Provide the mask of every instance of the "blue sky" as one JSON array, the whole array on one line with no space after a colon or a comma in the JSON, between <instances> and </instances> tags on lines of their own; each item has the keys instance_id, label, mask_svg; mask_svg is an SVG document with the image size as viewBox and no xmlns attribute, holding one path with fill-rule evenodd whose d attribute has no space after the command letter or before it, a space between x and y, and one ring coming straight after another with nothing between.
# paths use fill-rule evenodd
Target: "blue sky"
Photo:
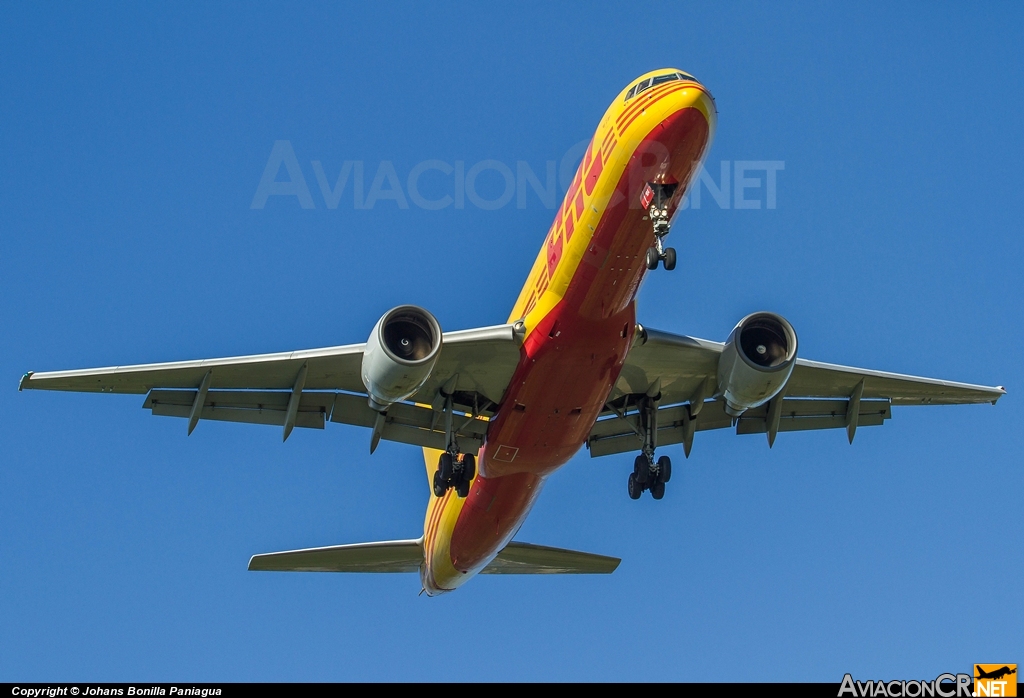
<instances>
[{"instance_id":1,"label":"blue sky","mask_svg":"<svg viewBox=\"0 0 1024 698\"><path fill-rule=\"evenodd\" d=\"M1022 179L1024 84L1020 6L751 4L672 4L389 5L289 4L6 6L0 32L0 371L8 387L0 396L0 680L812 680L926 678L981 662L1024 662L1021 498ZM298 430L282 445L278 429L204 422L187 439L185 421L149 416L140 397L16 392L25 372L275 351L363 341L379 315L401 302L424 305L450 330L504 322L554 214L531 190L523 206L422 208L385 199L357 210L350 188L328 209L312 163L333 183L345 161L363 162L366 190L379 169L393 167L401 186L418 162L526 164L541 177L591 134L611 98L636 75L667 65L690 71L710 86L721 114L708 168L715 182L722 162L781 161L776 208L768 210L765 189L749 190L761 209L723 208L704 190L701 209L681 212L671 233L680 264L645 281L638 316L649 327L721 340L748 311L775 310L794 323L804 358L1008 387L999 406L896 409L885 427L861 429L852 448L841 431L781 435L770 452L763 436L699 433L690 460L670 447L676 466L665 500L628 500L625 483L632 457L575 458L552 478L517 539L622 556L617 573L596 578L480 578L445 598L421 598L415 576L273 575L246 572L248 556L269 550L419 536L428 492L419 450L385 442L371 458L365 431L332 424L324 431ZM311 194L312 210L285 195L251 207L271 149L288 140ZM419 180L428 199L453 194L455 176L434 170ZM497 199L504 182L496 169L475 179L480 198Z\"/></svg>"}]
</instances>

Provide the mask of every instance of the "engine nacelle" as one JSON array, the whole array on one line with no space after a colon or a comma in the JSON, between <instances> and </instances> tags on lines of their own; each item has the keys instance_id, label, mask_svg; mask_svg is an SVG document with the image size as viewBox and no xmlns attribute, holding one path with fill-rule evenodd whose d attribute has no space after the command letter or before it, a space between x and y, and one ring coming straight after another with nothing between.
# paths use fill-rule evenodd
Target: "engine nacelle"
<instances>
[{"instance_id":1,"label":"engine nacelle","mask_svg":"<svg viewBox=\"0 0 1024 698\"><path fill-rule=\"evenodd\" d=\"M428 378L438 359L442 343L442 333L438 322L430 312L416 306L407 305L397 307L387 312L375 325L365 346L361 367L361 379L368 392L370 407L382 412L392 404L409 398L421 388Z\"/></svg>"},{"instance_id":2,"label":"engine nacelle","mask_svg":"<svg viewBox=\"0 0 1024 698\"><path fill-rule=\"evenodd\" d=\"M717 374L718 391L726 401L726 412L733 417L738 416L746 410L764 404L782 390L791 374L796 361L797 349L797 336L789 322L780 316L772 313L758 312L743 318L731 332L719 361Z\"/></svg>"}]
</instances>

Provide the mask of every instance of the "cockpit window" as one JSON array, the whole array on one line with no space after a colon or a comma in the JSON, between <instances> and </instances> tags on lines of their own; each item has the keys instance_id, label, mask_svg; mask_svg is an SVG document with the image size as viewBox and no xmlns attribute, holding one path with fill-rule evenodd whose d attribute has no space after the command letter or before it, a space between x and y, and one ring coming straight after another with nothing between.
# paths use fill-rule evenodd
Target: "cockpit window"
<instances>
[{"instance_id":1,"label":"cockpit window","mask_svg":"<svg viewBox=\"0 0 1024 698\"><path fill-rule=\"evenodd\" d=\"M636 95L639 94L651 86L651 79L647 79L639 83L629 90L626 96L624 101L627 101Z\"/></svg>"},{"instance_id":2,"label":"cockpit window","mask_svg":"<svg viewBox=\"0 0 1024 698\"><path fill-rule=\"evenodd\" d=\"M678 80L698 82L695 78L687 74L677 72L657 76L650 78L639 83L629 90L625 98L626 101L652 87L668 82Z\"/></svg>"}]
</instances>

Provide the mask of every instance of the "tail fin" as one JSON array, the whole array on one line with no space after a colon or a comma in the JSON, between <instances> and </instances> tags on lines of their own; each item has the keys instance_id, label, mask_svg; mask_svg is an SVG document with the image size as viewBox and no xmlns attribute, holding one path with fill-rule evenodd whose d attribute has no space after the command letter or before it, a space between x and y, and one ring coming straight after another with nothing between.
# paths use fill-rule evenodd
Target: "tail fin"
<instances>
[{"instance_id":1,"label":"tail fin","mask_svg":"<svg viewBox=\"0 0 1024 698\"><path fill-rule=\"evenodd\" d=\"M249 571L300 571L323 572L368 572L387 573L418 572L424 557L421 539L363 543L323 547L261 554L252 556L248 566Z\"/></svg>"}]
</instances>

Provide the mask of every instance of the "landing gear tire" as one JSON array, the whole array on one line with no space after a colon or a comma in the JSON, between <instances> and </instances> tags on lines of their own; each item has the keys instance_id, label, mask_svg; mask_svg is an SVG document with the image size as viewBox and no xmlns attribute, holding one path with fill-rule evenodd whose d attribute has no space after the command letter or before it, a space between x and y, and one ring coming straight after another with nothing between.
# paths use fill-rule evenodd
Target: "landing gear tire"
<instances>
[{"instance_id":1,"label":"landing gear tire","mask_svg":"<svg viewBox=\"0 0 1024 698\"><path fill-rule=\"evenodd\" d=\"M634 500L638 500L641 496L643 491L643 486L638 482L634 473L630 473L627 485L629 497Z\"/></svg>"},{"instance_id":2,"label":"landing gear tire","mask_svg":"<svg viewBox=\"0 0 1024 698\"><path fill-rule=\"evenodd\" d=\"M436 497L440 498L444 496L447 490L446 482L441 477L441 470L436 470L433 477L433 492Z\"/></svg>"},{"instance_id":3,"label":"landing gear tire","mask_svg":"<svg viewBox=\"0 0 1024 698\"><path fill-rule=\"evenodd\" d=\"M652 485L650 489L652 496L655 500L659 500L663 498L665 491L665 484L662 482L657 482Z\"/></svg>"},{"instance_id":4,"label":"landing gear tire","mask_svg":"<svg viewBox=\"0 0 1024 698\"><path fill-rule=\"evenodd\" d=\"M452 454L445 452L440 455L438 468L441 479L446 483L451 481L454 471Z\"/></svg>"},{"instance_id":5,"label":"landing gear tire","mask_svg":"<svg viewBox=\"0 0 1024 698\"><path fill-rule=\"evenodd\" d=\"M635 458L633 475L637 483L642 486L646 485L648 481L650 472L649 465L647 458L644 454L640 454Z\"/></svg>"},{"instance_id":6,"label":"landing gear tire","mask_svg":"<svg viewBox=\"0 0 1024 698\"><path fill-rule=\"evenodd\" d=\"M671 477L672 467L670 458L667 456L660 456L657 462L659 472L658 481L663 484L668 483Z\"/></svg>"},{"instance_id":7,"label":"landing gear tire","mask_svg":"<svg viewBox=\"0 0 1024 698\"><path fill-rule=\"evenodd\" d=\"M665 269L669 271L673 270L676 265L676 252L674 248L666 248L664 252L663 264Z\"/></svg>"},{"instance_id":8,"label":"landing gear tire","mask_svg":"<svg viewBox=\"0 0 1024 698\"><path fill-rule=\"evenodd\" d=\"M649 271L657 269L660 258L657 250L654 246L648 249L646 256L646 265Z\"/></svg>"},{"instance_id":9,"label":"landing gear tire","mask_svg":"<svg viewBox=\"0 0 1024 698\"><path fill-rule=\"evenodd\" d=\"M455 484L456 492L459 498L465 498L468 494L470 490L472 480L476 473L475 457L469 453L462 456L461 464L463 468L455 474L459 481Z\"/></svg>"}]
</instances>

